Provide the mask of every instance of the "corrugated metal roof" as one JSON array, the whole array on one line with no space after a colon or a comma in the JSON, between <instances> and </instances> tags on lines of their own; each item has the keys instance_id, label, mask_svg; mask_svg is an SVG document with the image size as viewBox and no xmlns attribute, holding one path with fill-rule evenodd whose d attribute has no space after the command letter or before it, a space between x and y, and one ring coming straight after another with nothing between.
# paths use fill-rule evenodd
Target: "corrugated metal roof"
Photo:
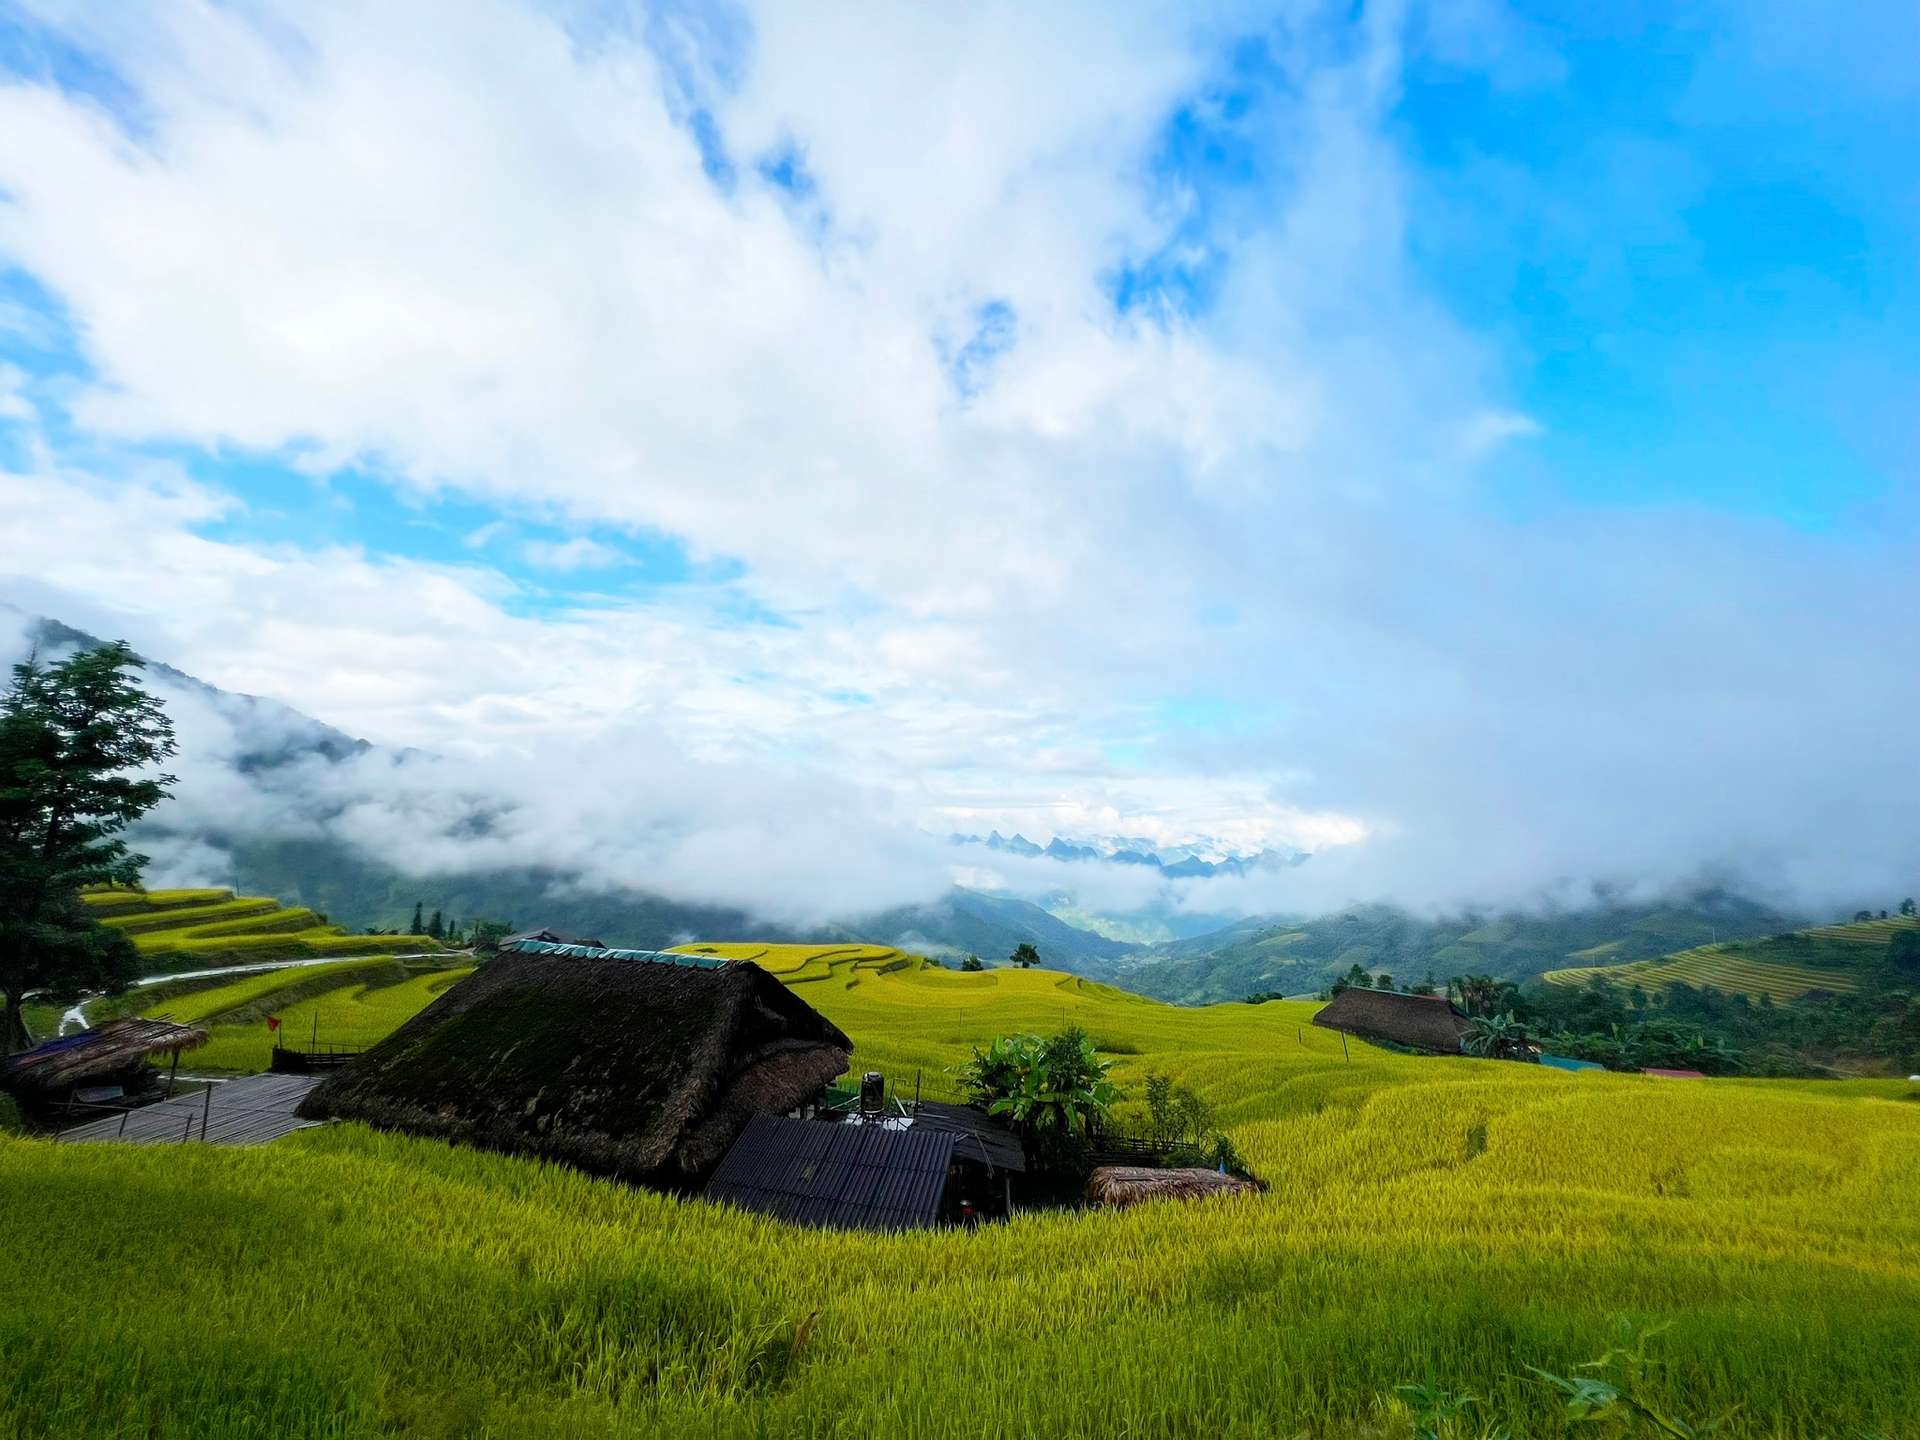
<instances>
[{"instance_id":1,"label":"corrugated metal roof","mask_svg":"<svg viewBox=\"0 0 1920 1440\"><path fill-rule=\"evenodd\" d=\"M993 1169L1023 1173L1026 1169L1024 1151L1020 1141L1006 1126L979 1110L966 1106L927 1101L919 1103L914 1112L911 1129L948 1132L956 1136L955 1154L957 1158L983 1162Z\"/></svg>"},{"instance_id":2,"label":"corrugated metal roof","mask_svg":"<svg viewBox=\"0 0 1920 1440\"><path fill-rule=\"evenodd\" d=\"M949 1132L803 1121L757 1114L717 1168L705 1191L708 1197L797 1224L891 1230L936 1224L957 1136Z\"/></svg>"}]
</instances>

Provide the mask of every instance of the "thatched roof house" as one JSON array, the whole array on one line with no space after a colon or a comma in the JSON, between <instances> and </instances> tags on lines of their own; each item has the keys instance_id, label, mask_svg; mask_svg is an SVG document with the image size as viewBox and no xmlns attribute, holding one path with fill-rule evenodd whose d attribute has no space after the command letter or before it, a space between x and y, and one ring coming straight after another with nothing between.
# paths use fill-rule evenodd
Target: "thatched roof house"
<instances>
[{"instance_id":1,"label":"thatched roof house","mask_svg":"<svg viewBox=\"0 0 1920 1440\"><path fill-rule=\"evenodd\" d=\"M1087 1202L1120 1210L1150 1199L1191 1199L1257 1191L1254 1182L1203 1168L1162 1169L1137 1167L1109 1166L1096 1168L1090 1177L1086 1192Z\"/></svg>"},{"instance_id":2,"label":"thatched roof house","mask_svg":"<svg viewBox=\"0 0 1920 1440\"><path fill-rule=\"evenodd\" d=\"M1362 1038L1440 1054L1458 1054L1469 1022L1445 997L1404 994L1352 987L1341 990L1332 1001L1313 1016L1311 1023Z\"/></svg>"},{"instance_id":3,"label":"thatched roof house","mask_svg":"<svg viewBox=\"0 0 1920 1440\"><path fill-rule=\"evenodd\" d=\"M502 954L311 1093L299 1112L309 1118L343 1118L493 1149L562 1161L593 1172L677 1188L693 1185L718 1161L756 1113L780 1114L810 1102L847 1067L853 1045L842 1032L757 965L642 952L589 951L536 944Z\"/></svg>"},{"instance_id":4,"label":"thatched roof house","mask_svg":"<svg viewBox=\"0 0 1920 1440\"><path fill-rule=\"evenodd\" d=\"M65 1096L81 1085L117 1083L134 1089L151 1057L173 1055L204 1045L210 1036L205 1028L145 1017L129 1017L56 1039L0 1060L0 1084L27 1100L42 1102Z\"/></svg>"}]
</instances>

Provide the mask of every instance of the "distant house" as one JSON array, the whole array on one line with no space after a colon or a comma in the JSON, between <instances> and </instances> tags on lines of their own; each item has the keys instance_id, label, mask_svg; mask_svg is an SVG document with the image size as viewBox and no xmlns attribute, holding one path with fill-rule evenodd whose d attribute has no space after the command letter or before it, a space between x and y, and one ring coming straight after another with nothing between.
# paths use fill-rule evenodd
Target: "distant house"
<instances>
[{"instance_id":1,"label":"distant house","mask_svg":"<svg viewBox=\"0 0 1920 1440\"><path fill-rule=\"evenodd\" d=\"M384 1041L316 1087L300 1108L304 1117L358 1119L382 1127L567 1163L585 1170L680 1190L697 1186L757 1114L781 1114L809 1104L848 1067L852 1041L761 967L694 956L598 950L527 939L452 988Z\"/></svg>"},{"instance_id":2,"label":"distant house","mask_svg":"<svg viewBox=\"0 0 1920 1440\"><path fill-rule=\"evenodd\" d=\"M541 944L603 948L603 942L596 938L568 937L548 929L539 929L505 937L499 942L498 949L522 948L523 942L533 942Z\"/></svg>"},{"instance_id":3,"label":"distant house","mask_svg":"<svg viewBox=\"0 0 1920 1440\"><path fill-rule=\"evenodd\" d=\"M176 1066L179 1054L207 1043L209 1032L203 1027L185 1026L161 1019L129 1016L0 1059L0 1086L14 1094L25 1109L45 1112L73 1101L114 1101L151 1091L160 1078L149 1062L165 1056Z\"/></svg>"},{"instance_id":4,"label":"distant house","mask_svg":"<svg viewBox=\"0 0 1920 1440\"><path fill-rule=\"evenodd\" d=\"M1352 987L1341 990L1332 1001L1313 1016L1312 1024L1344 1032L1366 1040L1380 1041L1437 1054L1458 1054L1469 1023L1466 1017L1444 997L1405 994Z\"/></svg>"}]
</instances>

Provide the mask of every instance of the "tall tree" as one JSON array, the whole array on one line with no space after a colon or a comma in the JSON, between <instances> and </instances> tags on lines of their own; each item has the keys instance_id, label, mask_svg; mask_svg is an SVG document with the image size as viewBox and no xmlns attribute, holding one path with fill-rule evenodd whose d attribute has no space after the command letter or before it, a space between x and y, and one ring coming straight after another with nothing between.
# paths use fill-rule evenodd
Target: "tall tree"
<instances>
[{"instance_id":1,"label":"tall tree","mask_svg":"<svg viewBox=\"0 0 1920 1440\"><path fill-rule=\"evenodd\" d=\"M421 935L425 933L424 922L423 903L417 900L408 933L415 935Z\"/></svg>"},{"instance_id":2,"label":"tall tree","mask_svg":"<svg viewBox=\"0 0 1920 1440\"><path fill-rule=\"evenodd\" d=\"M1008 958L1013 965L1020 968L1030 968L1040 963L1040 957L1033 943L1022 941Z\"/></svg>"},{"instance_id":3,"label":"tall tree","mask_svg":"<svg viewBox=\"0 0 1920 1440\"><path fill-rule=\"evenodd\" d=\"M436 908L427 924L425 934L436 940L443 940L446 932L442 912Z\"/></svg>"},{"instance_id":4,"label":"tall tree","mask_svg":"<svg viewBox=\"0 0 1920 1440\"><path fill-rule=\"evenodd\" d=\"M146 857L130 850L120 833L163 799L175 778L154 768L176 752L172 726L159 702L132 679L143 663L123 642L100 645L45 666L34 657L16 666L0 705L0 995L4 995L4 1016L0 1018L0 1053L28 1042L21 1009L26 995L37 989L117 989L134 974L134 948L125 936L96 923L79 897L84 887L103 885L137 886Z\"/></svg>"}]
</instances>

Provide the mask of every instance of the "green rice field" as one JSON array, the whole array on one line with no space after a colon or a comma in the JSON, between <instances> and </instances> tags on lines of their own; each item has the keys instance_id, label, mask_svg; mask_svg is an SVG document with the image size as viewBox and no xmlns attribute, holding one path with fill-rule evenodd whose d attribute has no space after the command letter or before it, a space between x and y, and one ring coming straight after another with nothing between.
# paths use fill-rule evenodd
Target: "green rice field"
<instances>
[{"instance_id":1,"label":"green rice field","mask_svg":"<svg viewBox=\"0 0 1920 1440\"><path fill-rule=\"evenodd\" d=\"M1176 1008L1046 970L946 971L881 947L747 947L856 1039L855 1068L940 1071L1001 1032L1085 1024L1134 1095L1149 1068L1203 1090L1268 1190L1259 1196L1113 1212L1030 1213L1002 1226L890 1236L810 1231L535 1164L336 1125L255 1149L72 1147L0 1136L0 1237L45 1280L0 1291L0 1434L207 1436L1199 1437L1412 1436L1395 1384L1431 1381L1481 1397L1452 1435L1582 1435L1527 1365L1565 1372L1627 1328L1659 1326L1645 1393L1673 1413L1742 1440L1920 1436L1920 1099L1902 1082L1688 1082L1389 1053L1310 1027L1311 1003ZM342 966L294 1004L259 978L173 998L231 1015L311 1004L372 1035L458 975Z\"/></svg>"},{"instance_id":2,"label":"green rice field","mask_svg":"<svg viewBox=\"0 0 1920 1440\"><path fill-rule=\"evenodd\" d=\"M140 954L141 973L149 976L254 963L339 956L387 955L434 951L443 948L428 936L354 936L308 908L286 907L270 897L236 896L230 889L199 889L136 891L113 889L89 892L82 897L102 923L128 933Z\"/></svg>"}]
</instances>

